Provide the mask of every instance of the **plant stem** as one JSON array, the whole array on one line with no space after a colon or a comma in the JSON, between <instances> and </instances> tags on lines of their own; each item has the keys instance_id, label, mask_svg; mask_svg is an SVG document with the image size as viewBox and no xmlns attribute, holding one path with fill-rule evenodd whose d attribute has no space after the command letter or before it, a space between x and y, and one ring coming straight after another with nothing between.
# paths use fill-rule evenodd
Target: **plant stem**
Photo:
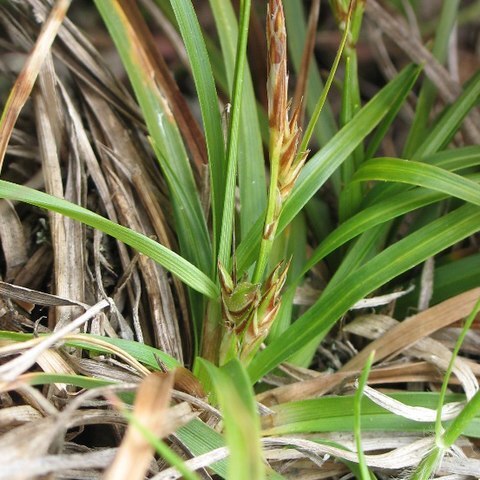
<instances>
[{"instance_id":1,"label":"plant stem","mask_svg":"<svg viewBox=\"0 0 480 480\"><path fill-rule=\"evenodd\" d=\"M462 435L467 427L473 420L480 410L480 391L476 393L450 425L445 432L443 436L443 443L445 448L449 448L453 445L460 435Z\"/></svg>"},{"instance_id":2,"label":"plant stem","mask_svg":"<svg viewBox=\"0 0 480 480\"><path fill-rule=\"evenodd\" d=\"M303 137L299 152L303 152L307 150L309 143L314 131L315 126L322 111L328 94L332 84L338 67L347 41L350 30L351 12L347 17L346 23L341 42L324 87L316 105L314 112L308 124Z\"/></svg>"},{"instance_id":3,"label":"plant stem","mask_svg":"<svg viewBox=\"0 0 480 480\"><path fill-rule=\"evenodd\" d=\"M259 254L252 280L253 284L261 282L269 258L278 224L277 202L279 193L277 188L279 168L280 158L280 148L273 143L276 142L276 135L271 132L270 137L270 146L272 154L270 160L270 183L269 188L267 210L264 225Z\"/></svg>"},{"instance_id":4,"label":"plant stem","mask_svg":"<svg viewBox=\"0 0 480 480\"><path fill-rule=\"evenodd\" d=\"M369 356L366 362L360 378L358 382L357 390L355 394L354 407L354 434L359 466L361 479L364 480L369 480L371 479L362 445L361 434L361 406L363 394L374 359L375 351L372 351Z\"/></svg>"},{"instance_id":5,"label":"plant stem","mask_svg":"<svg viewBox=\"0 0 480 480\"><path fill-rule=\"evenodd\" d=\"M480 309L480 299L479 299L467 319L453 350L450 361L445 374L440 394L435 427L435 431L437 443L441 441L443 433L442 423L441 419L442 409L447 392L449 382L455 363L455 361L459 353L462 344L470 328Z\"/></svg>"}]
</instances>

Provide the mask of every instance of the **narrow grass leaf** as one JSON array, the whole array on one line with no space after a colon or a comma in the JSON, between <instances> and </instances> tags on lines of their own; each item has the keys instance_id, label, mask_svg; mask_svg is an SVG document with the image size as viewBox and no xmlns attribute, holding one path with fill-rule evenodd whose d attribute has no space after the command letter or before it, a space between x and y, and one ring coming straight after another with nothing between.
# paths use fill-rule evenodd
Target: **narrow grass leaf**
<instances>
[{"instance_id":1,"label":"narrow grass leaf","mask_svg":"<svg viewBox=\"0 0 480 480\"><path fill-rule=\"evenodd\" d=\"M75 204L23 186L0 180L0 198L24 202L52 211L56 212L79 221L110 235L149 257L177 276L181 280L195 290L211 298L216 298L219 294L217 286L203 272L179 255L144 235L117 224L97 214Z\"/></svg>"},{"instance_id":2,"label":"narrow grass leaf","mask_svg":"<svg viewBox=\"0 0 480 480\"><path fill-rule=\"evenodd\" d=\"M422 189L415 189L415 190L395 195L360 211L360 212L340 225L318 245L312 253L297 279L297 283L305 274L309 270L316 264L329 254L356 236L380 224L419 208L440 200L447 197L447 195Z\"/></svg>"},{"instance_id":3,"label":"narrow grass leaf","mask_svg":"<svg viewBox=\"0 0 480 480\"><path fill-rule=\"evenodd\" d=\"M339 201L339 217L340 221L350 218L358 209L362 200L362 186L358 184L351 184L350 182L359 164L364 159L363 146L363 141L346 160L341 164L341 177L343 188L340 194ZM358 82L357 59L355 52L350 52L347 48L345 62L345 73L343 85L342 100L341 124L346 125L360 108L360 96Z\"/></svg>"},{"instance_id":4,"label":"narrow grass leaf","mask_svg":"<svg viewBox=\"0 0 480 480\"><path fill-rule=\"evenodd\" d=\"M386 233L386 229L385 225L380 225L369 230L357 239L344 256L339 266L321 294L327 294L330 290L335 289L335 286L339 284L353 271L357 269L376 253L378 245L383 239ZM310 365L318 348L319 343L323 338L324 334L323 332L318 335L311 337L308 342L296 351L293 356L289 358L289 362L306 367Z\"/></svg>"},{"instance_id":5,"label":"narrow grass leaf","mask_svg":"<svg viewBox=\"0 0 480 480\"><path fill-rule=\"evenodd\" d=\"M257 355L248 368L252 380L256 381L283 361L287 359L301 347L314 337L326 334L338 319L356 302L387 282L409 269L479 230L480 220L480 209L473 205L465 205L422 228L389 247L349 275L319 298L315 304L275 341Z\"/></svg>"},{"instance_id":6,"label":"narrow grass leaf","mask_svg":"<svg viewBox=\"0 0 480 480\"><path fill-rule=\"evenodd\" d=\"M217 448L225 447L225 442L224 438L221 434L214 430L199 419L194 419L186 425L182 427L175 432L175 436L178 437L181 442L185 444L194 456L205 454ZM221 460L209 466L209 468L214 472L223 478L227 478L227 460Z\"/></svg>"},{"instance_id":7,"label":"narrow grass leaf","mask_svg":"<svg viewBox=\"0 0 480 480\"><path fill-rule=\"evenodd\" d=\"M70 347L81 348L85 349L89 351L110 354L116 354L117 351L125 352L139 362L155 370L159 370L159 360L167 369L173 369L181 366L180 362L157 348L135 341L83 333L79 333L65 337L65 344ZM12 340L16 342L22 342L37 338L33 334L5 331L0 331L0 339L5 339ZM114 346L117 350L108 347L108 345Z\"/></svg>"},{"instance_id":8,"label":"narrow grass leaf","mask_svg":"<svg viewBox=\"0 0 480 480\"><path fill-rule=\"evenodd\" d=\"M355 116L348 124L329 141L327 145L314 155L303 168L294 188L283 209L280 217L277 235L286 227L311 198L319 190L332 174L363 140L388 113L398 97L405 95L405 91L410 91L410 87L419 74L419 67L409 66L382 90L366 105ZM237 250L237 259L239 272L245 271L253 262L257 253L262 229L261 220L253 226L247 237L239 246Z\"/></svg>"},{"instance_id":9,"label":"narrow grass leaf","mask_svg":"<svg viewBox=\"0 0 480 480\"><path fill-rule=\"evenodd\" d=\"M480 391L478 391L472 399L471 399L460 413L447 428L443 436L443 442L446 447L449 447L453 445L460 435L474 436L474 434L471 430L478 418L478 414L480 411Z\"/></svg>"},{"instance_id":10,"label":"narrow grass leaf","mask_svg":"<svg viewBox=\"0 0 480 480\"><path fill-rule=\"evenodd\" d=\"M289 435L297 433L332 432L354 432L354 410L355 396L334 396L284 403L270 407L274 412L271 416L263 417L263 427L262 434L266 436L281 435ZM434 422L417 422L394 414L377 405L366 397L362 403L361 427L363 431L434 432ZM391 393L391 397L407 405L435 409L438 404L439 397L438 393L424 392L403 392L401 393ZM478 410L464 430L464 434L476 438L480 438L480 418ZM458 394L448 394L446 402L463 402L466 396ZM447 423L452 426L452 421Z\"/></svg>"},{"instance_id":11,"label":"narrow grass leaf","mask_svg":"<svg viewBox=\"0 0 480 480\"><path fill-rule=\"evenodd\" d=\"M362 165L353 178L354 181L372 181L370 180L397 182L424 187L455 197L480 206L480 192L477 184L473 181L461 176L438 167L419 162L385 157L371 160Z\"/></svg>"},{"instance_id":12,"label":"narrow grass leaf","mask_svg":"<svg viewBox=\"0 0 480 480\"><path fill-rule=\"evenodd\" d=\"M316 103L310 119L304 133L299 150L301 152L306 151L318 120L326 102L327 96L332 84L340 62L348 38L350 25L350 16L348 16L346 20L345 30L342 36L342 38L324 87Z\"/></svg>"},{"instance_id":13,"label":"narrow grass leaf","mask_svg":"<svg viewBox=\"0 0 480 480\"><path fill-rule=\"evenodd\" d=\"M248 65L245 65L243 76L235 80L236 55L243 49L238 43L238 33L239 27L231 1L227 0L210 0L210 4L214 17L216 27L220 41L231 102L233 102L236 81L243 81L243 92L240 106L241 112L238 136L235 140L238 146L238 179L241 209L240 214L240 238L244 238L255 221L260 217L266 206L266 192L265 165L254 91L252 80ZM239 2L243 9L247 8L246 2ZM229 122L233 122L233 113ZM240 28L245 28L244 24Z\"/></svg>"},{"instance_id":14,"label":"narrow grass leaf","mask_svg":"<svg viewBox=\"0 0 480 480\"><path fill-rule=\"evenodd\" d=\"M154 74L156 70L140 37L140 32L136 32L119 3L111 0L97 0L95 3L117 48L145 118L155 153L168 183L175 215L176 231L183 256L208 275L212 275L212 255L210 241L205 220L186 151L176 123L169 106L158 85Z\"/></svg>"},{"instance_id":15,"label":"narrow grass leaf","mask_svg":"<svg viewBox=\"0 0 480 480\"><path fill-rule=\"evenodd\" d=\"M319 189L331 175L354 150L360 143L378 124L390 110L395 101L399 96L404 95L405 90L410 91L412 84L419 74L419 69L415 66L409 66L383 89L364 107L356 114L352 120L333 137L331 141L311 158L304 167L294 188L291 195L288 199L282 212L279 223L280 232L303 207L306 203Z\"/></svg>"},{"instance_id":16,"label":"narrow grass leaf","mask_svg":"<svg viewBox=\"0 0 480 480\"><path fill-rule=\"evenodd\" d=\"M439 119L427 135L418 149L413 153L412 158L417 160L436 152L446 147L452 140L470 110L478 104L480 97L480 71L478 71L468 82L463 91L456 101L444 109Z\"/></svg>"},{"instance_id":17,"label":"narrow grass leaf","mask_svg":"<svg viewBox=\"0 0 480 480\"><path fill-rule=\"evenodd\" d=\"M397 97L392 105L390 110L373 133L366 149L364 159L367 160L374 156L381 144L388 130L398 115L398 114L405 103L410 92L405 89L402 95ZM411 83L412 89L416 80L416 78Z\"/></svg>"},{"instance_id":18,"label":"narrow grass leaf","mask_svg":"<svg viewBox=\"0 0 480 480\"><path fill-rule=\"evenodd\" d=\"M259 417L256 411L252 389L246 372L238 360L231 361L226 367L219 369L207 362L199 358L203 368L209 373L222 413L225 426L225 438L230 451L230 456L228 462L228 480L242 480L246 478L252 478L260 480L265 478L265 467L260 442L260 430Z\"/></svg>"},{"instance_id":19,"label":"narrow grass leaf","mask_svg":"<svg viewBox=\"0 0 480 480\"><path fill-rule=\"evenodd\" d=\"M480 147L476 146L465 147L450 149L433 153L422 158L421 161L428 164L451 171L456 171L479 165L480 163ZM386 199L409 188L404 185L387 183L389 184L379 183L372 188L364 198L363 207L376 204L381 199Z\"/></svg>"},{"instance_id":20,"label":"narrow grass leaf","mask_svg":"<svg viewBox=\"0 0 480 480\"><path fill-rule=\"evenodd\" d=\"M340 122L342 126L349 122L361 107L361 101L358 72L358 60L356 47L363 17L364 7L364 2L352 2L348 3L336 2L334 9L339 29L349 38L344 50L344 77L342 89L342 102L340 114ZM339 200L339 219L343 220L352 216L359 208L362 198L362 186L357 184L349 184L351 178L358 167L365 158L363 141L361 142L348 159L341 166L343 188Z\"/></svg>"},{"instance_id":21,"label":"narrow grass leaf","mask_svg":"<svg viewBox=\"0 0 480 480\"><path fill-rule=\"evenodd\" d=\"M444 150L429 156L422 158L423 162L451 171L455 171L471 167L480 165L480 146L476 145L468 146Z\"/></svg>"},{"instance_id":22,"label":"narrow grass leaf","mask_svg":"<svg viewBox=\"0 0 480 480\"><path fill-rule=\"evenodd\" d=\"M114 346L124 351L141 363L153 369L160 370L159 362L167 368L172 370L182 365L177 360L160 350L149 345L134 341L117 338L111 338L103 336L90 334L76 334L77 340L67 340L66 344L73 347L86 349L86 350L104 353L112 353L111 351L103 348L97 343L90 340L101 340L106 343Z\"/></svg>"},{"instance_id":23,"label":"narrow grass leaf","mask_svg":"<svg viewBox=\"0 0 480 480\"><path fill-rule=\"evenodd\" d=\"M241 138L240 131L241 109L244 91L243 93L246 68L246 52L251 4L251 0L244 0L240 6L240 17L238 31L238 37L236 50L232 92L232 105L230 123L228 131L227 152L227 165L225 195L225 199L223 210L218 257L218 259L229 271L230 265L230 259L232 243L232 237L235 208L235 197L236 179L238 166L239 144ZM242 211L243 209L243 199L241 199L242 203ZM224 7L228 2L223 2Z\"/></svg>"},{"instance_id":24,"label":"narrow grass leaf","mask_svg":"<svg viewBox=\"0 0 480 480\"><path fill-rule=\"evenodd\" d=\"M209 169L211 181L211 197L213 216L214 248L218 248L219 231L221 224L223 209L226 172L224 142L218 99L212 69L203 36L192 4L190 0L171 0L171 4L175 13L176 19L185 44L192 71L202 115L209 160Z\"/></svg>"},{"instance_id":25,"label":"narrow grass leaf","mask_svg":"<svg viewBox=\"0 0 480 480\"><path fill-rule=\"evenodd\" d=\"M89 389L97 388L115 384L116 382L109 380L105 380L86 376L70 374L62 374L39 372L29 372L31 373L26 373L20 376L13 382L12 382L5 387L0 387L7 389L14 389L18 387L18 384L27 384L33 386L60 384L65 384L75 386L80 388Z\"/></svg>"},{"instance_id":26,"label":"narrow grass leaf","mask_svg":"<svg viewBox=\"0 0 480 480\"><path fill-rule=\"evenodd\" d=\"M362 447L361 430L361 424L362 402L363 393L374 359L374 351L372 351L363 370L359 380L357 390L354 396L354 433L357 453L359 461L360 474L362 480L370 480L370 474L367 466L364 452Z\"/></svg>"}]
</instances>

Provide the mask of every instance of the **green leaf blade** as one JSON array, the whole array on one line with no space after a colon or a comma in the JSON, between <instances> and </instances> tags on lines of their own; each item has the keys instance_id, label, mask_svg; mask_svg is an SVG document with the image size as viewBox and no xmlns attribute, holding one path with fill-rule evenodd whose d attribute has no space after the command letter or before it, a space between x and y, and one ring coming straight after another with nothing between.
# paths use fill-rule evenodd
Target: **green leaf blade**
<instances>
[{"instance_id":1,"label":"green leaf blade","mask_svg":"<svg viewBox=\"0 0 480 480\"><path fill-rule=\"evenodd\" d=\"M364 265L353 272L324 293L310 309L303 315L279 338L258 354L249 367L249 373L254 382L279 364L287 359L298 349L317 336L326 334L336 321L356 302L388 281L439 252L474 233L480 229L480 209L473 205L466 205L436 220L386 249Z\"/></svg>"},{"instance_id":2,"label":"green leaf blade","mask_svg":"<svg viewBox=\"0 0 480 480\"><path fill-rule=\"evenodd\" d=\"M257 411L252 387L245 369L238 360L234 360L221 369L202 359L197 359L200 365L208 374L213 385L222 412L225 425L225 438L230 451L230 456L228 460L228 479L235 480L241 480L248 478L261 480L265 478L265 469L260 441L260 423Z\"/></svg>"},{"instance_id":3,"label":"green leaf blade","mask_svg":"<svg viewBox=\"0 0 480 480\"><path fill-rule=\"evenodd\" d=\"M473 181L461 176L438 167L420 162L385 157L371 160L366 162L357 172L354 177L353 181L372 181L370 180L397 182L428 188L466 201L480 206L480 192L477 184Z\"/></svg>"},{"instance_id":4,"label":"green leaf blade","mask_svg":"<svg viewBox=\"0 0 480 480\"><path fill-rule=\"evenodd\" d=\"M389 112L393 105L397 106L395 100L400 97L405 98L405 91L409 91L419 75L420 69L412 64L402 72L357 113L353 119L341 130L316 154L305 165L290 196L285 204L280 217L277 235L287 226L312 197L325 183L333 173L349 156L361 142ZM251 229L248 235L237 248L237 261L239 272L245 271L253 262L258 251L258 246L262 228L262 221L257 221Z\"/></svg>"},{"instance_id":5,"label":"green leaf blade","mask_svg":"<svg viewBox=\"0 0 480 480\"><path fill-rule=\"evenodd\" d=\"M185 44L191 66L203 119L209 160L209 168L211 180L211 193L213 216L213 226L215 242L215 248L218 248L219 229L221 224L224 200L224 185L226 174L224 140L216 90L212 70L203 36L194 10L190 0L170 0Z\"/></svg>"},{"instance_id":6,"label":"green leaf blade","mask_svg":"<svg viewBox=\"0 0 480 480\"><path fill-rule=\"evenodd\" d=\"M217 298L219 294L218 288L212 280L196 267L176 253L146 236L111 221L93 212L72 203L26 187L0 180L0 198L28 203L48 210L56 212L79 221L116 238L152 259L174 274L181 280L195 290L213 299Z\"/></svg>"},{"instance_id":7,"label":"green leaf blade","mask_svg":"<svg viewBox=\"0 0 480 480\"><path fill-rule=\"evenodd\" d=\"M205 273L211 276L213 263L210 240L198 193L184 144L175 120L152 74L152 66L134 29L121 6L112 0L96 0L95 4L115 44L129 78L145 119L157 159L169 186L175 219L177 236L183 256L201 269Z\"/></svg>"},{"instance_id":8,"label":"green leaf blade","mask_svg":"<svg viewBox=\"0 0 480 480\"><path fill-rule=\"evenodd\" d=\"M246 64L243 81L243 90L238 140L238 179L241 207L240 214L240 235L243 239L254 223L262 214L266 206L266 189L265 166L261 136L254 91L252 80L248 66ZM220 41L229 90L233 93L235 63L237 47L238 24L232 4L230 0L210 0L210 4L214 17L216 26Z\"/></svg>"}]
</instances>

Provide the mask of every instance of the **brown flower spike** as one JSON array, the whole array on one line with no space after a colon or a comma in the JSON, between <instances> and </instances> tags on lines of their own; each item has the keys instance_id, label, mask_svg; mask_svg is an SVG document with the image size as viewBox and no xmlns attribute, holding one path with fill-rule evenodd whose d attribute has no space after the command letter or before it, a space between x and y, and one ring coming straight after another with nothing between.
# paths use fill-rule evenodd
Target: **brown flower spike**
<instances>
[{"instance_id":1,"label":"brown flower spike","mask_svg":"<svg viewBox=\"0 0 480 480\"><path fill-rule=\"evenodd\" d=\"M288 83L287 66L287 54L285 22L282 2L279 0L270 0L267 9L267 22L266 24L267 36L268 60L267 65L267 81L268 111L270 131L270 150L272 151L282 145L287 118L288 101L287 96Z\"/></svg>"},{"instance_id":2,"label":"brown flower spike","mask_svg":"<svg viewBox=\"0 0 480 480\"><path fill-rule=\"evenodd\" d=\"M309 152L298 153L301 131L298 125L298 117L301 110L301 105L297 106L289 119L288 85L287 64L287 50L285 21L283 7L281 0L270 0L267 9L268 74L267 83L268 109L270 133L270 153L271 163L279 157L277 188L279 195L278 204L279 209L283 202L290 193Z\"/></svg>"}]
</instances>

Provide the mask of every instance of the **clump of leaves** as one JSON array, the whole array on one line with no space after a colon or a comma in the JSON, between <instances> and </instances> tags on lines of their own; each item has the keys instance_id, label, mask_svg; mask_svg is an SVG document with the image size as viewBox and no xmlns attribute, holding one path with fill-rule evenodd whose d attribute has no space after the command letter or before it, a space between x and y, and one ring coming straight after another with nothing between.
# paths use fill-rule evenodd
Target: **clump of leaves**
<instances>
[{"instance_id":1,"label":"clump of leaves","mask_svg":"<svg viewBox=\"0 0 480 480\"><path fill-rule=\"evenodd\" d=\"M427 478L433 473L478 475L474 461L460 466L447 455L450 448L472 448L468 438L479 438L477 370L461 340L451 353L454 332L450 327L470 314L468 327L478 310L479 287L475 238L480 226L480 195L478 191L480 73L460 85L444 67L456 17L465 17L459 1L443 2L430 52L404 22L399 1L397 13L390 13L374 0L331 0L330 5L341 40L324 86L313 50L321 2L312 1L307 25L301 0L270 0L262 13L248 0L238 1L238 16L229 0L208 1L218 43L203 29L191 0L144 1L144 8L164 25L192 77L201 126L175 81L137 4L123 0L98 0L94 2L119 55L136 99L110 72L88 39L65 16L70 2L27 1L24 5L8 2L0 7L7 50L31 50L5 105L0 122L0 156L6 180L0 180L0 197L49 210L50 244L38 247L24 240L23 232L34 229L31 213L5 206L2 211L17 240L12 242L5 227L0 228L8 282L0 283L5 302L1 354L17 356L0 367L0 387L7 400L7 431L0 441L9 479L27 466L31 476L82 469L86 475L109 466L116 452L99 449L69 457L81 443L68 442L50 455L53 440L73 426L92 424L92 412L83 407L95 397L117 433L127 417L130 424L122 449L136 477L196 478L193 469L231 479L290 477L291 471L322 469L325 477L351 472L365 479L378 469L397 476L416 467L416 478ZM413 63L398 71L385 58L384 38L373 43L392 77L365 102L358 49L365 15L384 36L390 37ZM248 31L265 15L265 53L255 52L266 73L247 60ZM441 393L408 391L383 394L366 384L441 383L445 371ZM34 304L49 307L49 324L35 322ZM339 93L337 119L327 98L335 79ZM157 383L162 391L160 412L149 430L148 415L154 415ZM289 92L287 50L296 75L296 91ZM39 293L50 281L33 281L53 271L52 293ZM36 190L27 183L41 165L44 174ZM27 111L13 127L30 93L34 116ZM147 377L137 395L133 415L128 409L142 377ZM149 461L154 449L171 466ZM408 128L398 120L415 106ZM355 395L350 394L363 365L367 364ZM135 449L142 450L142 465L132 465ZM446 394L455 379L464 393ZM32 447L22 451L19 441L30 435ZM23 404L16 406L12 391L21 392ZM121 473L122 458L117 456L112 465ZM344 461L340 464L323 460L327 456ZM61 403L73 391L78 398ZM45 385L43 394L31 385ZM421 310L405 319L412 308ZM94 228L86 231L76 221Z\"/></svg>"}]
</instances>

